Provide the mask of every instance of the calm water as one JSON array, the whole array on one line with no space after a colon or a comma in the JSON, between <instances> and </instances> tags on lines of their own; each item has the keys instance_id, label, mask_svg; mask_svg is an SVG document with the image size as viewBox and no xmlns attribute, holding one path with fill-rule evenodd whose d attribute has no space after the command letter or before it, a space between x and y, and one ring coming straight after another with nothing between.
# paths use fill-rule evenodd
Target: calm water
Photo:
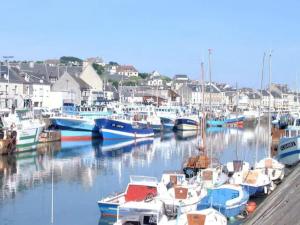
<instances>
[{"instance_id":1,"label":"calm water","mask_svg":"<svg viewBox=\"0 0 300 225\"><path fill-rule=\"evenodd\" d=\"M202 140L198 136L191 132L178 134L172 133L166 134L150 139L134 142L81 142L61 142L41 145L37 152L25 153L7 157L0 157L0 225L16 225L51 224L51 166L53 162L54 174L54 224L58 225L73 224L83 225L112 224L111 221L100 219L97 200L112 193L122 191L128 183L130 175L143 175L154 176L160 179L162 172L168 170L180 170L183 162L187 157L197 154L196 148ZM207 130L207 146L212 146L213 157L221 163L225 163L234 159L242 159L254 163L255 155L256 137L259 138L258 159L262 158L265 154L267 139L266 129L262 128L259 137L257 135L257 128L245 129L227 129L220 128Z\"/></svg>"}]
</instances>

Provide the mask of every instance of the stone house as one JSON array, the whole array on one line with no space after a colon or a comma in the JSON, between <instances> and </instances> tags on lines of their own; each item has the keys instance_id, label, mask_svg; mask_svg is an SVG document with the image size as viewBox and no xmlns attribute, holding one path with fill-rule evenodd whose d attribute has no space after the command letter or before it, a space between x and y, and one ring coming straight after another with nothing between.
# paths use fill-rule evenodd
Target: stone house
<instances>
[{"instance_id":1,"label":"stone house","mask_svg":"<svg viewBox=\"0 0 300 225\"><path fill-rule=\"evenodd\" d=\"M57 92L64 92L66 97L62 100L65 102L70 102L74 103L78 105L91 105L92 101L91 93L92 89L92 87L79 77L73 76L66 72L52 85L52 90L50 91Z\"/></svg>"}]
</instances>

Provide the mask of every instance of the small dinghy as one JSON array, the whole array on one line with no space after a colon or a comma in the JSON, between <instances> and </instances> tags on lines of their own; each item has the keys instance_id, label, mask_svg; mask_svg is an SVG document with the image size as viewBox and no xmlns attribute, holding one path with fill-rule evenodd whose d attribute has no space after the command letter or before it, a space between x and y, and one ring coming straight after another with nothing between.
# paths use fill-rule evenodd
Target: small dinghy
<instances>
[{"instance_id":1,"label":"small dinghy","mask_svg":"<svg viewBox=\"0 0 300 225\"><path fill-rule=\"evenodd\" d=\"M158 191L158 184L157 179L153 177L137 176L131 176L130 178L130 182L127 187L126 191L120 194L113 196L108 197L98 201L98 206L102 216L109 216L116 217L117 215L117 210L118 206L127 202L133 201L137 202L138 201L147 201L154 198L157 195Z\"/></svg>"},{"instance_id":2,"label":"small dinghy","mask_svg":"<svg viewBox=\"0 0 300 225\"><path fill-rule=\"evenodd\" d=\"M212 208L202 210L198 211L192 211L182 215L177 219L169 222L165 224L167 225L227 225L227 220L225 216L223 215L218 211Z\"/></svg>"},{"instance_id":3,"label":"small dinghy","mask_svg":"<svg viewBox=\"0 0 300 225\"><path fill-rule=\"evenodd\" d=\"M281 163L276 160L277 159L269 158L264 158L257 163L255 167L256 169L260 169L264 171L274 183L280 183L284 177L285 173L284 170L285 166Z\"/></svg>"},{"instance_id":4,"label":"small dinghy","mask_svg":"<svg viewBox=\"0 0 300 225\"><path fill-rule=\"evenodd\" d=\"M211 189L208 191L208 195L202 199L200 203L197 205L197 209L200 210L206 209L212 207L220 212L228 218L237 216L243 212L249 199L249 195L247 191L241 186L233 185L229 184L225 184L225 185Z\"/></svg>"}]
</instances>

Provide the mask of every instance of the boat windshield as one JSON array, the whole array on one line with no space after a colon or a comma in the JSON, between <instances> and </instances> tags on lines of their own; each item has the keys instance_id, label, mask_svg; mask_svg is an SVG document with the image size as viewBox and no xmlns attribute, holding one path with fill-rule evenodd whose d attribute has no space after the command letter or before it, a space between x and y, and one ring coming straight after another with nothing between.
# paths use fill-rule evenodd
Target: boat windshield
<instances>
[{"instance_id":1,"label":"boat windshield","mask_svg":"<svg viewBox=\"0 0 300 225\"><path fill-rule=\"evenodd\" d=\"M140 176L130 176L130 182L133 183L158 183L158 181L156 177Z\"/></svg>"},{"instance_id":2,"label":"boat windshield","mask_svg":"<svg viewBox=\"0 0 300 225\"><path fill-rule=\"evenodd\" d=\"M138 202L140 203L128 202L130 203L125 203L125 204L118 207L117 220L118 221L122 221L122 225L125 222L139 222L139 224L147 225L156 224L162 218L163 214L163 209L162 204L157 202L155 203L144 203Z\"/></svg>"}]
</instances>

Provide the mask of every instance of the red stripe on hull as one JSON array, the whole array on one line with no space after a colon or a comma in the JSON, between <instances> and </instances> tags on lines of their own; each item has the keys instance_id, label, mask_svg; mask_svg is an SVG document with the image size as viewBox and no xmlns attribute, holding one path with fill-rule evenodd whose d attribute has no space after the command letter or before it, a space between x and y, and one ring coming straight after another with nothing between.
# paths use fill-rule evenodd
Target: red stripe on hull
<instances>
[{"instance_id":1,"label":"red stripe on hull","mask_svg":"<svg viewBox=\"0 0 300 225\"><path fill-rule=\"evenodd\" d=\"M117 215L113 214L105 213L101 213L101 216L104 217L108 217L117 218Z\"/></svg>"},{"instance_id":2,"label":"red stripe on hull","mask_svg":"<svg viewBox=\"0 0 300 225\"><path fill-rule=\"evenodd\" d=\"M92 140L92 136L62 136L61 139L61 141L83 141Z\"/></svg>"}]
</instances>

